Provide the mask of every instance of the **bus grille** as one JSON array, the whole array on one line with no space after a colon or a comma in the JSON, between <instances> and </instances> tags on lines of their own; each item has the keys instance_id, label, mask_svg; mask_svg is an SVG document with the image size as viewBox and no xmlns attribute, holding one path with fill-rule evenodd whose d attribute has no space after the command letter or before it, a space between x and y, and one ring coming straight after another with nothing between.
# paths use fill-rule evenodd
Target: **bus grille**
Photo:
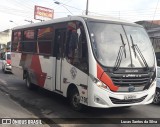
<instances>
[{"instance_id":1,"label":"bus grille","mask_svg":"<svg viewBox=\"0 0 160 127\"><path fill-rule=\"evenodd\" d=\"M118 99L111 97L110 98L113 104L129 104L142 102L147 96L148 95L141 97L142 98L128 100L124 100Z\"/></svg>"},{"instance_id":2,"label":"bus grille","mask_svg":"<svg viewBox=\"0 0 160 127\"><path fill-rule=\"evenodd\" d=\"M136 86L134 87L139 86L143 86L147 84L148 84L150 77L149 79L149 75L145 74L141 74L141 76L137 75L134 76L136 77L127 77L120 75L112 75L111 77L114 84L119 87L129 86L130 84Z\"/></svg>"}]
</instances>

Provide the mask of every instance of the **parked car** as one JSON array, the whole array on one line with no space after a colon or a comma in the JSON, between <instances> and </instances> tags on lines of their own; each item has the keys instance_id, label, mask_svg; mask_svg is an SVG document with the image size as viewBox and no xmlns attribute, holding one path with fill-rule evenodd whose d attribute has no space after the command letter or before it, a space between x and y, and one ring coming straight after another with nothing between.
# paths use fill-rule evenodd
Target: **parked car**
<instances>
[{"instance_id":1,"label":"parked car","mask_svg":"<svg viewBox=\"0 0 160 127\"><path fill-rule=\"evenodd\" d=\"M6 52L3 57L2 60L2 70L4 73L9 72L11 72L11 52Z\"/></svg>"},{"instance_id":2,"label":"parked car","mask_svg":"<svg viewBox=\"0 0 160 127\"><path fill-rule=\"evenodd\" d=\"M157 83L155 95L153 101L154 104L160 104L160 67L157 67Z\"/></svg>"}]
</instances>

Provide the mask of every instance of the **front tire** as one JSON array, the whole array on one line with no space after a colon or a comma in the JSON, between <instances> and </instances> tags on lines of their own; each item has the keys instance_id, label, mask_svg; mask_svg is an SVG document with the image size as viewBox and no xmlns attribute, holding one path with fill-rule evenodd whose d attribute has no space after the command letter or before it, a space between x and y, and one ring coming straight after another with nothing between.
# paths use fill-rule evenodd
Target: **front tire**
<instances>
[{"instance_id":1,"label":"front tire","mask_svg":"<svg viewBox=\"0 0 160 127\"><path fill-rule=\"evenodd\" d=\"M81 111L83 107L83 106L80 102L80 97L79 93L77 89L72 89L74 90L70 92L73 92L71 93L69 98L70 104L73 110L77 111Z\"/></svg>"},{"instance_id":2,"label":"front tire","mask_svg":"<svg viewBox=\"0 0 160 127\"><path fill-rule=\"evenodd\" d=\"M160 89L156 89L155 95L153 100L153 104L160 104Z\"/></svg>"}]
</instances>

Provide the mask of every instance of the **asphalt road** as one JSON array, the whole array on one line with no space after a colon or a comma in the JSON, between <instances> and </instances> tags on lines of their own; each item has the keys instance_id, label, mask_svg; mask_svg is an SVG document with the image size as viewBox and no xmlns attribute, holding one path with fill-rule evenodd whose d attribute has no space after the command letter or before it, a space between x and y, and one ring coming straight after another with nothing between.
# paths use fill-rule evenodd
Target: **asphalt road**
<instances>
[{"instance_id":1,"label":"asphalt road","mask_svg":"<svg viewBox=\"0 0 160 127\"><path fill-rule=\"evenodd\" d=\"M21 105L24 108L31 112L36 116L40 118L47 118L51 119L51 122L56 123L59 125L65 124L67 126L80 126L83 124L78 122L80 121L75 121L74 120L72 124L66 124L66 118L82 118L82 121L86 121L84 122L88 124L85 126L100 126L98 125L104 126L108 125L112 127L120 127L118 126L126 127L130 126L130 127L134 126L143 127L144 125L144 124L111 124L102 124L98 123L94 124L90 124L92 118L93 120L99 119L100 120L103 118L108 118L112 121L110 118L117 118L121 119L125 118L129 118L133 119L138 118L160 118L160 105L152 105L154 104L146 105L134 106L130 108L126 109L115 108L109 109L101 109L88 107L82 112L77 112L72 110L69 105L66 99L66 98L63 97L54 93L42 89L38 89L34 91L28 90L25 85L25 82L12 74L8 73L9 74L4 74L0 68L0 90L9 95L11 99L15 101ZM151 126L158 127L160 126L160 124L145 124L145 125L145 127ZM86 119L87 118L91 118L91 119ZM1 65L0 63L0 67L1 69Z\"/></svg>"}]
</instances>

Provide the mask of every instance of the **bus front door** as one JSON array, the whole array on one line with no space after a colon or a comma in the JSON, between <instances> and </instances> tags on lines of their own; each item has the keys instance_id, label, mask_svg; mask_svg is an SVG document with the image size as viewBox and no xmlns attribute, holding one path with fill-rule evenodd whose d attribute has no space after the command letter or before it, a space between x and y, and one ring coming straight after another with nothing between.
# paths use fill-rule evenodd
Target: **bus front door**
<instances>
[{"instance_id":1,"label":"bus front door","mask_svg":"<svg viewBox=\"0 0 160 127\"><path fill-rule=\"evenodd\" d=\"M56 30L55 31L55 46L54 50L55 48L56 60L56 72L55 76L56 74L55 89L57 91L62 92L61 88L62 78L61 76L62 70L63 54L64 50L65 36L66 36L65 29L58 29Z\"/></svg>"}]
</instances>

